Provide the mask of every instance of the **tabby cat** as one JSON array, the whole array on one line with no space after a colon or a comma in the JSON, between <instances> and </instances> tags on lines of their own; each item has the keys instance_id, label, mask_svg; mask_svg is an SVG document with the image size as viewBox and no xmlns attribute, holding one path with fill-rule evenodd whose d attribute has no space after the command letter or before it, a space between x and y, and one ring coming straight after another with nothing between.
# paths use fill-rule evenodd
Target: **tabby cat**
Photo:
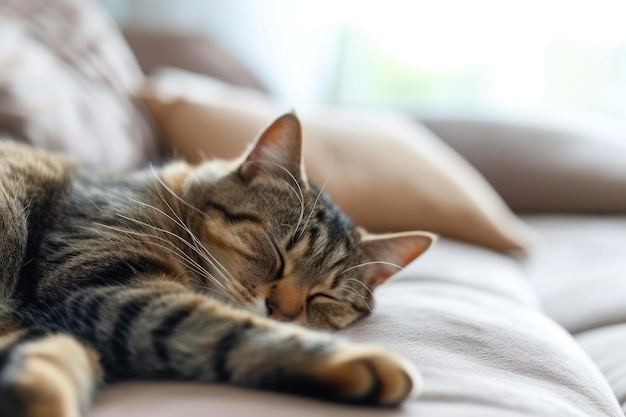
<instances>
[{"instance_id":1,"label":"tabby cat","mask_svg":"<svg viewBox=\"0 0 626 417\"><path fill-rule=\"evenodd\" d=\"M301 394L336 401L387 406L402 403L418 386L419 376L407 362L378 348L353 344L323 331L305 329L340 329L367 315L373 305L372 290L429 247L434 237L430 233L418 232L375 236L353 226L322 192L307 180L302 163L301 127L296 115L286 114L271 124L239 161L208 161L195 167L179 162L127 175L95 175L68 158L5 141L0 144L0 415L14 417L73 417L85 414L93 392L103 384L126 379L170 379L228 383L242 386Z\"/></svg>"}]
</instances>

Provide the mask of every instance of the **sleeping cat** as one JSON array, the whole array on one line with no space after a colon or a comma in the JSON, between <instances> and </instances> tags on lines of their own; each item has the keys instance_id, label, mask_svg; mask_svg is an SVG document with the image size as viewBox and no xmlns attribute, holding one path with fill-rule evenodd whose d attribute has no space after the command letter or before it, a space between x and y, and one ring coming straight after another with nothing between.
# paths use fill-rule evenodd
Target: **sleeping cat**
<instances>
[{"instance_id":1,"label":"sleeping cat","mask_svg":"<svg viewBox=\"0 0 626 417\"><path fill-rule=\"evenodd\" d=\"M375 236L355 227L304 174L300 124L295 115L287 114L273 122L239 161L208 161L196 167L180 162L127 175L94 175L68 158L5 141L0 144L0 417L71 417L84 415L93 393L101 384L127 379L170 379L228 383L248 387L295 393L342 402L378 405L398 405L417 389L419 376L409 363L379 348L354 344L323 331L304 328L338 330L369 314L373 305L372 290L429 247L435 237L425 231Z\"/></svg>"}]
</instances>

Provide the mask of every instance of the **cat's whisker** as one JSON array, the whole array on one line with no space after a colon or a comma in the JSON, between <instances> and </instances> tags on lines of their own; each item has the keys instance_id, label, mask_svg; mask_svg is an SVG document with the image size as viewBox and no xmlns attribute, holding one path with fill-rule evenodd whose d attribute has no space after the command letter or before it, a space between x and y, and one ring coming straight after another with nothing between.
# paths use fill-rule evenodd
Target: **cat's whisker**
<instances>
[{"instance_id":1,"label":"cat's whisker","mask_svg":"<svg viewBox=\"0 0 626 417\"><path fill-rule=\"evenodd\" d=\"M161 232L173 237L178 240L201 257L204 257L204 254L197 251L188 241L176 234L172 232L158 227L142 221L124 215L120 213L115 214L120 217L125 219L150 228L156 231ZM225 289L224 285L216 278L214 277L215 281L214 282L218 284Z\"/></svg>"},{"instance_id":2,"label":"cat's whisker","mask_svg":"<svg viewBox=\"0 0 626 417\"><path fill-rule=\"evenodd\" d=\"M207 214L200 210L183 199L170 188L160 177L154 168L154 167L151 163L150 166L151 172L153 176L162 187L176 199L184 205L189 208L198 213L204 217L207 217ZM215 263L220 268L232 278L235 279L230 272L202 245L202 247L207 254L207 255L211 257ZM164 197L160 193L158 189L155 184L155 188L159 194L161 198L165 201Z\"/></svg>"},{"instance_id":3,"label":"cat's whisker","mask_svg":"<svg viewBox=\"0 0 626 417\"><path fill-rule=\"evenodd\" d=\"M200 276L204 278L210 282L215 282L215 278L205 269L201 266L194 262L194 264L190 263L194 261L187 259L188 258L176 252L172 249L160 244L153 242L147 242L150 244L159 247L177 257L183 261L189 269L196 272ZM228 298L232 298L228 291L224 292L216 288L212 288L205 285L203 285L199 288L204 291L208 291L216 293Z\"/></svg>"},{"instance_id":4,"label":"cat's whisker","mask_svg":"<svg viewBox=\"0 0 626 417\"><path fill-rule=\"evenodd\" d=\"M204 247L199 240L180 218L175 212L171 206L167 202L159 192L160 196L168 207L170 208L178 220L178 221L173 218L158 208L143 202L127 197L130 201L135 203L151 209L155 210L173 222L178 226L184 231L187 232L194 241L194 248L191 248L191 246L187 245L205 260L208 264L215 266L215 264L209 259L203 256L202 255L201 251L205 252L209 255L214 259L214 258ZM221 274L225 280L229 279L216 267L217 272Z\"/></svg>"},{"instance_id":5,"label":"cat's whisker","mask_svg":"<svg viewBox=\"0 0 626 417\"><path fill-rule=\"evenodd\" d=\"M304 217L304 213L305 209L304 204L304 195L301 187L298 181L294 176L288 169L281 165L277 163L270 161L247 161L242 165L253 163L265 163L273 165L285 171L288 175L293 181L298 189L299 195L298 194L293 187L290 187L296 195L301 205L301 210L298 222L295 228L296 233L297 232L302 221Z\"/></svg>"},{"instance_id":6,"label":"cat's whisker","mask_svg":"<svg viewBox=\"0 0 626 417\"><path fill-rule=\"evenodd\" d=\"M317 195L306 221L299 234L300 237L308 225L312 217L315 210L317 204L321 196L325 189L326 185L327 185L332 173L334 159L332 157L331 160L328 173L325 181L318 194Z\"/></svg>"},{"instance_id":7,"label":"cat's whisker","mask_svg":"<svg viewBox=\"0 0 626 417\"><path fill-rule=\"evenodd\" d=\"M211 274L187 256L184 252L178 253L166 246L149 240L147 243L159 247L182 260L190 270L197 273L200 277L204 278L208 281L213 282L214 279ZM222 291L216 288L211 288L204 285L201 286L197 285L200 290L212 292L220 295L227 299L232 299L232 297L228 290ZM137 232L122 230L113 228L111 229L121 233L137 235ZM104 237L104 235L101 231L87 228L92 231ZM108 226L96 223L97 225L109 228L111 227ZM140 234L149 237L153 237L149 235ZM174 247L174 249L180 251L179 248ZM171 242L165 241L167 243Z\"/></svg>"},{"instance_id":8,"label":"cat's whisker","mask_svg":"<svg viewBox=\"0 0 626 417\"><path fill-rule=\"evenodd\" d=\"M349 286L344 288L349 292L349 294L353 295L361 299L361 300L369 311L371 314L372 310L367 301L367 297L364 296L358 292L355 288Z\"/></svg>"},{"instance_id":9,"label":"cat's whisker","mask_svg":"<svg viewBox=\"0 0 626 417\"><path fill-rule=\"evenodd\" d=\"M181 240L186 246L199 255L202 255L195 251L194 247L192 246L187 242L181 239ZM223 287L225 287L223 285L214 275L210 274L212 278L212 281ZM204 270L206 270L204 268L200 266L201 265L194 261L193 262ZM166 232L168 232L163 230L164 229L155 228L156 231L160 230ZM180 250L179 248L176 249Z\"/></svg>"},{"instance_id":10,"label":"cat's whisker","mask_svg":"<svg viewBox=\"0 0 626 417\"><path fill-rule=\"evenodd\" d=\"M209 158L205 151L201 149L198 149L197 152L198 155L201 160L201 161L205 162L205 161L209 160Z\"/></svg>"},{"instance_id":11,"label":"cat's whisker","mask_svg":"<svg viewBox=\"0 0 626 417\"><path fill-rule=\"evenodd\" d=\"M354 269L374 264L381 264L394 267L398 269L398 270L402 270L405 269L401 266L390 262L380 261L370 261L372 262L367 262L350 267L338 273L337 275L340 275Z\"/></svg>"},{"instance_id":12,"label":"cat's whisker","mask_svg":"<svg viewBox=\"0 0 626 417\"><path fill-rule=\"evenodd\" d=\"M150 240L147 243L159 246L169 251L180 258L190 267L208 280L221 286L224 290L228 291L228 289L221 284L212 274L191 258L179 248L174 245L170 241L159 236L148 234L130 230L127 230L99 223L94 223L94 224L107 229L121 233L160 240L170 245L171 248L157 243ZM103 236L102 232L95 229L88 229L90 230ZM215 291L223 295L229 295L216 290ZM177 250L179 253L174 252L173 249Z\"/></svg>"},{"instance_id":13,"label":"cat's whisker","mask_svg":"<svg viewBox=\"0 0 626 417\"><path fill-rule=\"evenodd\" d=\"M175 220L170 216L161 210L151 205L147 205L148 207L158 211L160 213L170 219L184 231L188 233L193 240L196 247L200 241L193 232L186 224L177 213L170 204L165 198L156 186L155 189L160 198L170 211L176 219Z\"/></svg>"},{"instance_id":14,"label":"cat's whisker","mask_svg":"<svg viewBox=\"0 0 626 417\"><path fill-rule=\"evenodd\" d=\"M338 288L336 289L337 293L343 296L347 295L345 294L350 294L350 290L349 292L348 287L344 288Z\"/></svg>"},{"instance_id":15,"label":"cat's whisker","mask_svg":"<svg viewBox=\"0 0 626 417\"><path fill-rule=\"evenodd\" d=\"M343 295L358 295L359 297L363 297L358 291L356 288L349 285L339 288L337 288L337 292L338 292Z\"/></svg>"},{"instance_id":16,"label":"cat's whisker","mask_svg":"<svg viewBox=\"0 0 626 417\"><path fill-rule=\"evenodd\" d=\"M207 217L207 214L200 210L183 199L170 188L160 177L154 168L154 167L151 163L150 166L151 172L153 176L161 186L165 189L175 198L179 201L186 206L204 217Z\"/></svg>"},{"instance_id":17,"label":"cat's whisker","mask_svg":"<svg viewBox=\"0 0 626 417\"><path fill-rule=\"evenodd\" d=\"M185 239L177 234L149 223L142 221L120 213L115 213L117 216L140 225L147 227L156 231L164 233L171 236L175 238L181 242L186 246L192 250L197 253L194 247ZM142 204L146 206L154 209L169 217L159 209L144 203L135 200L129 199L129 200L139 204ZM169 219L176 223L173 219Z\"/></svg>"},{"instance_id":18,"label":"cat's whisker","mask_svg":"<svg viewBox=\"0 0 626 417\"><path fill-rule=\"evenodd\" d=\"M371 289L364 283L357 279L353 278L348 278L347 281L349 282L353 282L357 283L366 289L366 290L373 298L373 293Z\"/></svg>"},{"instance_id":19,"label":"cat's whisker","mask_svg":"<svg viewBox=\"0 0 626 417\"><path fill-rule=\"evenodd\" d=\"M285 182L287 185L297 197L299 202L301 206L301 212L300 217L296 226L296 230L298 229L299 225L303 218L304 214L304 203L303 199L299 196L295 188L285 181Z\"/></svg>"},{"instance_id":20,"label":"cat's whisker","mask_svg":"<svg viewBox=\"0 0 626 417\"><path fill-rule=\"evenodd\" d=\"M281 165L275 162L271 161L248 161L243 164L243 165L255 163L264 163L273 165L284 171L293 181L297 187L299 192L299 197L300 201L304 201L304 196L300 185L298 181L294 176L288 169Z\"/></svg>"},{"instance_id":21,"label":"cat's whisker","mask_svg":"<svg viewBox=\"0 0 626 417\"><path fill-rule=\"evenodd\" d=\"M150 244L159 247L182 260L190 270L198 274L199 277L203 278L210 283L215 283L216 281L215 277L209 272L201 266L186 257L184 253L180 254L165 246L154 242L147 242ZM232 300L232 295L226 287L223 291L218 288L208 286L206 283L199 284L193 284L198 287L198 289L215 293L220 295L227 299Z\"/></svg>"},{"instance_id":22,"label":"cat's whisker","mask_svg":"<svg viewBox=\"0 0 626 417\"><path fill-rule=\"evenodd\" d=\"M136 201L137 203L142 204L157 211L172 221L190 236L193 242L197 252L202 251L211 258L211 262L204 258L208 263L215 267L217 271L225 280L229 280L224 274L225 271L232 278L232 274L220 263L217 260L206 248L193 232L180 217L167 201L158 189L156 191L161 199L176 218L176 220L161 210L153 206L140 202ZM224 272L217 267L217 265L222 268Z\"/></svg>"},{"instance_id":23,"label":"cat's whisker","mask_svg":"<svg viewBox=\"0 0 626 417\"><path fill-rule=\"evenodd\" d=\"M232 295L233 300L241 305L245 305L247 301L248 302L253 302L253 300L251 296L245 294L245 289L243 286L239 285L239 287L237 288L230 288L229 290ZM241 284L237 282L235 283L237 284ZM232 281L231 283L228 284L232 284Z\"/></svg>"}]
</instances>

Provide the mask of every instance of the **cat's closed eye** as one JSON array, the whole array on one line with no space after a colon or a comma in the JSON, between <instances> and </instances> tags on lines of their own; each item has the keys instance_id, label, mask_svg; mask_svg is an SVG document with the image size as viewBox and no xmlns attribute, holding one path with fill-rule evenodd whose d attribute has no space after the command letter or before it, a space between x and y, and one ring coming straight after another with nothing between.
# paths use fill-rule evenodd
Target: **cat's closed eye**
<instances>
[{"instance_id":1,"label":"cat's closed eye","mask_svg":"<svg viewBox=\"0 0 626 417\"><path fill-rule=\"evenodd\" d=\"M339 300L335 297L328 294L322 293L317 293L310 295L307 299L307 303L309 303L315 300L316 301L320 301L325 299L328 300L332 300L337 301Z\"/></svg>"},{"instance_id":2,"label":"cat's closed eye","mask_svg":"<svg viewBox=\"0 0 626 417\"><path fill-rule=\"evenodd\" d=\"M279 280L283 277L284 273L285 265L285 261L283 256L280 250L276 244L272 241L272 245L274 246L276 262L275 263L273 279L275 280Z\"/></svg>"}]
</instances>

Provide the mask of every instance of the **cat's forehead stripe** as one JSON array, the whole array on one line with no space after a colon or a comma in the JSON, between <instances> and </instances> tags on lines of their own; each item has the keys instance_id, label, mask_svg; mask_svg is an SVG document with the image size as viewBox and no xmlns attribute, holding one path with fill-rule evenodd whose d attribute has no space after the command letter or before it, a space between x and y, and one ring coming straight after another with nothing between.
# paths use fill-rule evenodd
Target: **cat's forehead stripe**
<instances>
[{"instance_id":1,"label":"cat's forehead stripe","mask_svg":"<svg viewBox=\"0 0 626 417\"><path fill-rule=\"evenodd\" d=\"M221 212L226 219L231 222L239 222L244 221L262 224L264 223L262 219L257 215L250 213L236 213L222 205L216 202L206 199L204 203L205 210L210 208Z\"/></svg>"}]
</instances>

